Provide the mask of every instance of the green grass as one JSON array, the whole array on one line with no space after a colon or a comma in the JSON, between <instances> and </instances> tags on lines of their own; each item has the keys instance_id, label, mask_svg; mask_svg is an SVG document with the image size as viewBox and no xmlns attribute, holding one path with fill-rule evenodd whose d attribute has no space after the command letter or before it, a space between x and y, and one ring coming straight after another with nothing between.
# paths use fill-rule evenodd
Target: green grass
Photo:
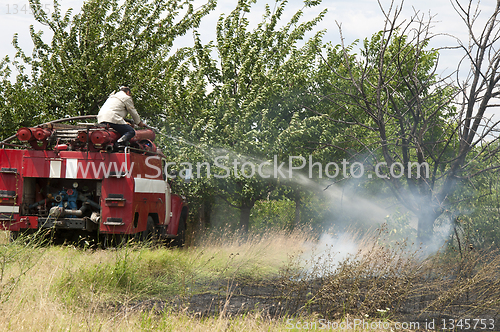
<instances>
[{"instance_id":1,"label":"green grass","mask_svg":"<svg viewBox=\"0 0 500 332\"><path fill-rule=\"evenodd\" d=\"M106 251L77 250L69 255L67 247L55 247L50 249L50 255L63 257L68 254L70 260L54 284L53 292L59 294L64 304L68 306L89 307L96 299L103 303L122 303L153 298L166 298L174 296L186 296L205 291L216 283L220 284L228 280L234 280L251 282L275 277L286 262L287 257L285 248L277 249L276 242L265 238L240 244L231 244L224 246L208 246L179 249L151 248L133 245Z\"/></svg>"},{"instance_id":2,"label":"green grass","mask_svg":"<svg viewBox=\"0 0 500 332\"><path fill-rule=\"evenodd\" d=\"M217 290L217 286L234 280L250 282L275 277L286 262L289 254L299 251L305 238L300 235L275 234L271 236L250 238L245 241L227 239L223 244L215 240L196 247L178 249L156 248L132 244L117 249L101 250L84 249L71 246L49 246L38 241L25 238L9 243L4 233L0 246L0 265L3 271L0 283L0 309L3 313L0 322L0 330L23 331L97 330L116 331L159 330L183 330L184 325L191 326L191 330L206 330L219 325L235 324L237 330L246 326L253 329L259 326L270 326L275 324L264 319L260 322L250 317L239 318L235 321L224 318L199 319L182 311L169 309L161 314L155 311L127 310L142 301L155 299L167 302L178 297L189 301L189 296L198 293Z\"/></svg>"},{"instance_id":3,"label":"green grass","mask_svg":"<svg viewBox=\"0 0 500 332\"><path fill-rule=\"evenodd\" d=\"M197 247L178 249L154 248L131 243L121 248L104 250L83 249L71 246L48 246L38 238L24 238L11 243L4 241L0 243L0 331L9 331L279 331L300 330L300 322L319 322L320 316L339 323L344 319L362 318L368 320L405 320L399 314L407 301L425 301L412 315L424 315L447 311L476 317L489 312L498 312L500 295L500 257L496 251L482 252L471 250L458 255L450 251L423 259L409 253L405 245L387 246L380 241L380 233L370 238L356 240L358 251L349 257L336 262L334 253L342 244L331 248L332 252L319 252L310 257L300 254L308 238L299 232L293 234L275 233L264 236L250 236L244 241L237 237L218 240L209 237ZM271 282L281 293L279 300L287 311L275 312L267 311L256 305L248 310L226 310L228 296L237 296L234 285L246 284L265 292L257 294L265 298ZM216 298L213 312L209 315L188 311L189 302L206 296ZM304 259L309 261L308 277L304 273ZM338 264L335 270L327 265L334 261ZM293 329L289 323L292 316L294 324ZM317 278L311 283L311 275Z\"/></svg>"}]
</instances>

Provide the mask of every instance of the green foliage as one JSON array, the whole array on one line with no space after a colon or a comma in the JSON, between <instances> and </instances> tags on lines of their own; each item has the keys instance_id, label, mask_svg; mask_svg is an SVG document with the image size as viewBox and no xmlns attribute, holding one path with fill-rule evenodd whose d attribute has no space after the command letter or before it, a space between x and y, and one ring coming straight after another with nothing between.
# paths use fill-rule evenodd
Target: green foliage
<instances>
[{"instance_id":1,"label":"green foliage","mask_svg":"<svg viewBox=\"0 0 500 332\"><path fill-rule=\"evenodd\" d=\"M389 216L387 216L384 227L386 228L387 234L386 238L387 243L401 243L405 241L409 242L416 238L416 228L412 225L411 221L411 216L410 212L402 213L400 211L396 211L396 212Z\"/></svg>"},{"instance_id":2,"label":"green foliage","mask_svg":"<svg viewBox=\"0 0 500 332\"><path fill-rule=\"evenodd\" d=\"M231 168L231 176L226 179L213 179L213 174L225 174L223 169L212 168L212 179L200 178L188 185L188 196L196 200L208 200L212 202L215 195L242 211L241 227L247 228L250 210L256 201L268 195L277 185L275 181L262 179L257 175L249 179L238 171L233 171L232 160L237 159L241 164L247 161L254 161L257 165L264 161L272 161L274 154L287 161L288 155L295 153L280 136L285 132L293 119L304 119L307 115L302 106L316 100L308 91L315 83L314 72L318 62L317 48L321 46L321 31L305 41L306 36L324 16L325 10L310 21L302 22L303 11L299 10L287 23L281 23L287 1L278 1L273 11L268 4L262 20L253 30L249 28L250 20L246 17L255 1L239 1L235 9L229 15L221 15L217 24L215 44L202 45L198 36L195 32L195 46L182 70L186 73L186 79L172 94L175 98L167 110L164 124L169 128L167 134L179 139L169 148L176 161L207 162L214 163L215 156L228 156L227 166Z\"/></svg>"},{"instance_id":3,"label":"green foliage","mask_svg":"<svg viewBox=\"0 0 500 332\"><path fill-rule=\"evenodd\" d=\"M446 218L449 223L451 228L450 245L456 249L466 250L473 249L500 249L500 197L498 176L494 173L484 173L477 177L472 181L463 184L462 189L454 195L453 200L457 202L455 209L451 210L446 214ZM481 167L481 163L477 166Z\"/></svg>"},{"instance_id":4,"label":"green foliage","mask_svg":"<svg viewBox=\"0 0 500 332\"><path fill-rule=\"evenodd\" d=\"M7 56L0 64L0 105L2 105L0 111L0 119L3 125L0 131L0 139L4 139L16 132L19 127L26 126L35 123L43 122L47 119L46 114L39 111L38 104L38 96L32 91L30 78L25 72L25 67L17 61L11 62ZM18 73L16 79L12 78L12 66ZM16 38L14 41L17 44Z\"/></svg>"},{"instance_id":5,"label":"green foliage","mask_svg":"<svg viewBox=\"0 0 500 332\"><path fill-rule=\"evenodd\" d=\"M316 61L316 48L320 42L321 33L318 33L299 48L297 45L304 37L324 16L324 11L311 21L299 23L303 14L300 9L282 28L278 26L287 1L279 1L273 13L268 5L263 20L253 31L247 31L249 22L245 15L252 2L240 1L238 6L228 17L220 17L217 28L217 50L220 60L220 71L208 81L215 82L213 93L215 97L216 109L205 122L206 129L203 133L204 138L216 132L220 134L212 138L214 144L221 145L234 151L254 157L267 159L275 153L287 148L280 145L278 135L288 127L293 115L301 112L301 104L305 102L305 92L311 84L308 76L314 68Z\"/></svg>"},{"instance_id":6,"label":"green foliage","mask_svg":"<svg viewBox=\"0 0 500 332\"><path fill-rule=\"evenodd\" d=\"M251 227L252 231L261 232L268 232L274 230L280 230L289 228L294 222L294 214L295 206L294 202L286 199L282 199L280 200L263 200L257 201L252 210L251 219Z\"/></svg>"},{"instance_id":7,"label":"green foliage","mask_svg":"<svg viewBox=\"0 0 500 332\"><path fill-rule=\"evenodd\" d=\"M378 176L372 176L371 182L382 182L389 188L394 200L419 218L418 229L420 240L428 241L433 230L433 224L448 203L441 200L449 194L434 189L440 187L446 191L449 185L444 183L451 166L450 157L456 154L458 145L448 137L453 137L452 120L457 113L451 103L458 90L452 86L445 84L435 73L439 52L428 47L429 41L423 23L413 30L411 21L408 26L383 30L364 40L358 55L353 52L353 45L327 48L325 57L325 71L332 77L322 91L326 106L316 108L316 112L342 128L333 136L332 143L318 141L317 151L329 147L342 151L352 160L363 163L367 172L378 171ZM404 176L398 177L390 171L404 167ZM382 187L376 183L365 187L373 189ZM387 24L392 24L396 17L387 20ZM336 62L341 65L329 65ZM418 162L420 166L411 166Z\"/></svg>"},{"instance_id":8,"label":"green foliage","mask_svg":"<svg viewBox=\"0 0 500 332\"><path fill-rule=\"evenodd\" d=\"M125 84L131 86L137 106L143 116L153 116L165 107L150 96L155 96L156 81L171 76L185 51L171 52L174 40L199 24L202 17L215 7L215 1L210 0L196 11L190 0L130 1L105 0L101 1L90 0L85 2L79 13L73 15L72 10L62 13L58 1L54 0L54 12L50 15L46 13L38 0L30 0L36 22L48 27L53 39L47 43L42 31L38 32L31 25L30 32L34 47L31 57L19 47L17 34L12 41L17 52L12 64L6 59L2 65L3 81L0 90L0 99L8 100L2 113L2 121L12 118L10 130L15 126L36 124L49 119L80 115L95 114L110 92ZM19 73L14 84L9 84L9 74L4 67L14 65ZM4 136L12 132L7 130ZM29 67L32 73L27 73ZM179 82L169 82L174 85Z\"/></svg>"}]
</instances>

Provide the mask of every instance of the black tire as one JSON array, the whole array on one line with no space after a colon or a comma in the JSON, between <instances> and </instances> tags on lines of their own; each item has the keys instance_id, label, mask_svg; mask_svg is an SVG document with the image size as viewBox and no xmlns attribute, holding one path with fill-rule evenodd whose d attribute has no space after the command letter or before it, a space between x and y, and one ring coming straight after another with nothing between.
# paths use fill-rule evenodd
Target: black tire
<instances>
[{"instance_id":1,"label":"black tire","mask_svg":"<svg viewBox=\"0 0 500 332\"><path fill-rule=\"evenodd\" d=\"M10 231L9 238L9 242L11 242L11 243L17 240L19 236L20 232L18 231Z\"/></svg>"},{"instance_id":2,"label":"black tire","mask_svg":"<svg viewBox=\"0 0 500 332\"><path fill-rule=\"evenodd\" d=\"M123 246L126 245L126 241L125 243L126 238L124 235L120 234L100 234L99 237L98 242L101 248L103 249L118 248Z\"/></svg>"},{"instance_id":3,"label":"black tire","mask_svg":"<svg viewBox=\"0 0 500 332\"><path fill-rule=\"evenodd\" d=\"M146 230L142 232L142 236L141 237L143 242L151 242L155 241L156 236L156 231L154 219L150 216L148 216Z\"/></svg>"},{"instance_id":4,"label":"black tire","mask_svg":"<svg viewBox=\"0 0 500 332\"><path fill-rule=\"evenodd\" d=\"M103 248L101 249L106 249L110 248L110 236L107 234L101 234L99 239L100 241L100 246Z\"/></svg>"},{"instance_id":5,"label":"black tire","mask_svg":"<svg viewBox=\"0 0 500 332\"><path fill-rule=\"evenodd\" d=\"M183 211L181 214L179 221L178 229L177 231L177 235L174 241L174 245L178 247L183 247L185 244L186 226L186 222L187 216Z\"/></svg>"}]
</instances>

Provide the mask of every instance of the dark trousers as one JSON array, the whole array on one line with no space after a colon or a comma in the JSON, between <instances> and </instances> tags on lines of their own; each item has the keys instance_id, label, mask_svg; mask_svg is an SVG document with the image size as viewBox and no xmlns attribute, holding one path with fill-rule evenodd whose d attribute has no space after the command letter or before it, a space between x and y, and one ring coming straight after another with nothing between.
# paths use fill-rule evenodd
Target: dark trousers
<instances>
[{"instance_id":1,"label":"dark trousers","mask_svg":"<svg viewBox=\"0 0 500 332\"><path fill-rule=\"evenodd\" d=\"M126 124L118 124L106 122L101 122L104 124L109 125L109 127L113 129L123 136L126 136L126 141L130 140L131 138L135 136L135 131L130 125Z\"/></svg>"}]
</instances>

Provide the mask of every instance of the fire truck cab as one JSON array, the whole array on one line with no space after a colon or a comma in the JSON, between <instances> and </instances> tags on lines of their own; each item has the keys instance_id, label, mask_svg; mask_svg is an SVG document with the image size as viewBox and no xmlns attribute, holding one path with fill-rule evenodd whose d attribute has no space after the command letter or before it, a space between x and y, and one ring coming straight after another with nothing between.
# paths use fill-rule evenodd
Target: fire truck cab
<instances>
[{"instance_id":1,"label":"fire truck cab","mask_svg":"<svg viewBox=\"0 0 500 332\"><path fill-rule=\"evenodd\" d=\"M14 238L21 232L42 229L53 229L58 237L73 239L87 235L97 236L108 241L110 237L126 238L132 236L144 239L152 237L174 240L178 245L183 245L188 209L184 198L172 193L164 171L165 156L154 145L155 133L152 129L137 130L129 146L121 147L115 144L120 135L111 129L92 123L79 123L75 125L62 124L62 119L36 127L19 129L15 137L25 145L11 144L3 140L0 152L0 228L10 231Z\"/></svg>"}]
</instances>

